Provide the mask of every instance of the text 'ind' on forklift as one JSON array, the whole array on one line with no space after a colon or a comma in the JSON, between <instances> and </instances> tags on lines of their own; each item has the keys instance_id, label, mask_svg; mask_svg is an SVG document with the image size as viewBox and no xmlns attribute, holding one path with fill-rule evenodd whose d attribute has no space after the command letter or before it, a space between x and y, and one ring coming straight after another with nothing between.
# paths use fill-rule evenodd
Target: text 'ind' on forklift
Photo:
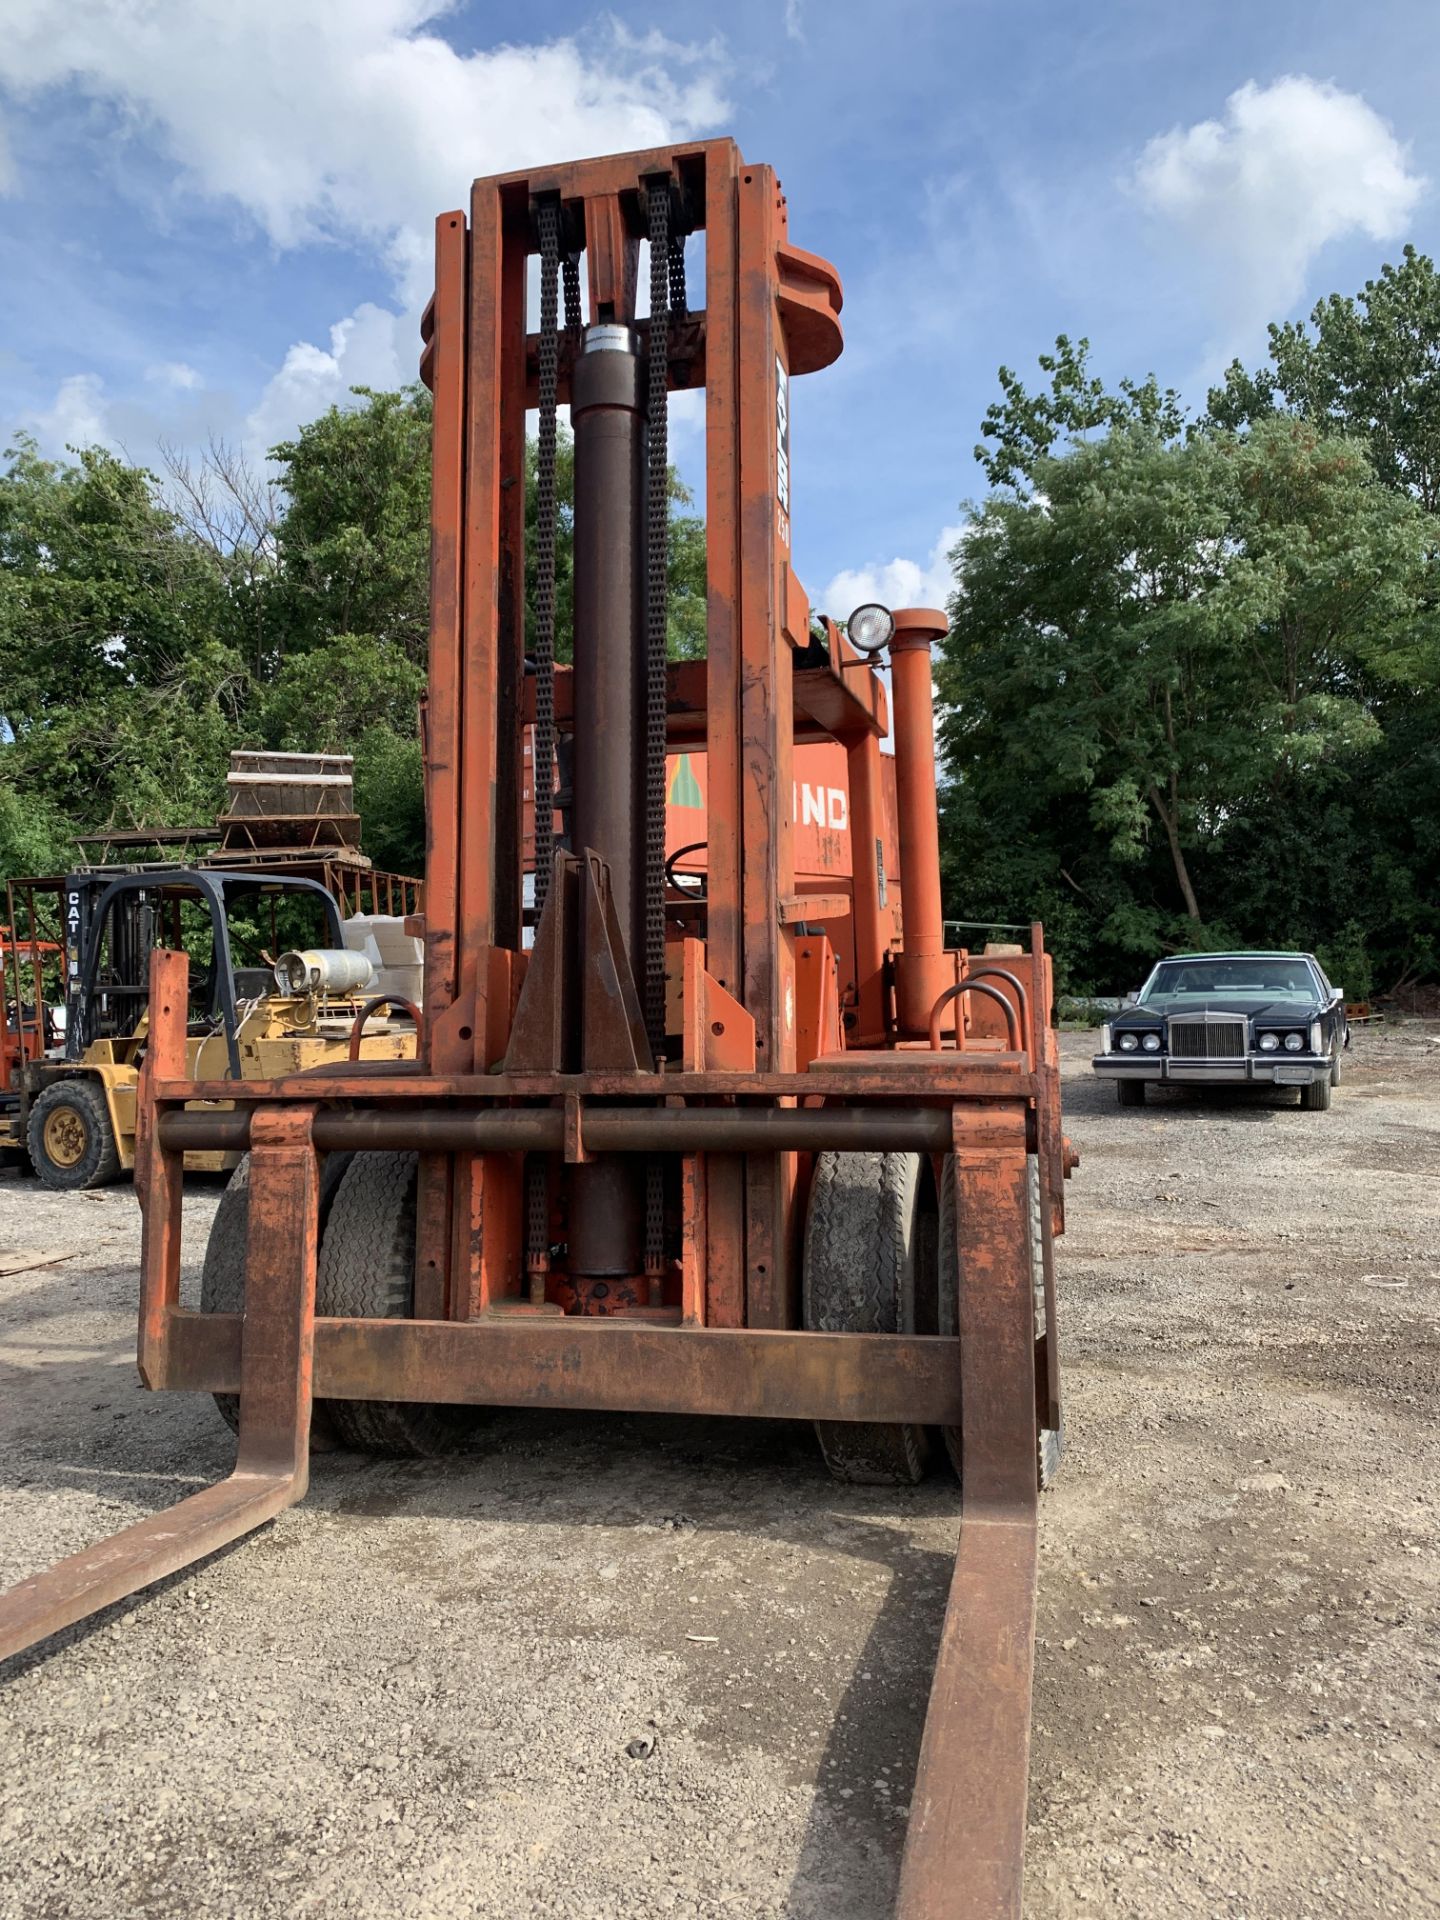
<instances>
[{"instance_id":1,"label":"text 'ind' on forklift","mask_svg":"<svg viewBox=\"0 0 1440 1920\"><path fill-rule=\"evenodd\" d=\"M424 998L418 1058L236 1083L193 1079L186 1054L186 960L154 954L140 1160L144 1208L139 1365L149 1386L239 1395L239 1453L232 1477L0 1597L0 1655L24 1646L254 1529L305 1493L314 1399L352 1444L433 1450L480 1405L566 1407L813 1420L831 1469L843 1479L906 1483L947 1455L962 1473L959 1547L914 1789L898 1904L905 1916L1013 1916L1021 1906L1039 1490L1061 1436L1052 1252L1069 1156L1061 1135L1050 971L1040 932L1005 960L942 946L929 651L944 614L873 607L815 630L791 560L791 384L839 356L841 284L829 263L794 246L777 177L717 140L487 178L437 224L437 279L421 369L434 394ZM666 664L667 393L704 388L709 647L704 663ZM247 1149L241 1315L181 1308L180 1160L188 1149ZM793 751L816 740L844 747L854 851L851 885L828 898L796 891L792 810ZM707 794L704 886L666 884L664 774L668 741L703 736ZM562 703L555 666L555 433L559 404L570 405L575 454L573 671ZM889 650L904 933L891 938L882 860L880 743L891 724L877 657ZM535 726L535 926L527 947L522 879L523 729ZM526 410L539 418L533 630L524 632ZM573 749L563 807L551 786L558 726ZM825 925L849 921L854 963L839 970ZM703 260L704 309L689 308L685 271ZM526 315L530 261L538 254L538 315ZM648 243L648 315L636 297Z\"/></svg>"}]
</instances>

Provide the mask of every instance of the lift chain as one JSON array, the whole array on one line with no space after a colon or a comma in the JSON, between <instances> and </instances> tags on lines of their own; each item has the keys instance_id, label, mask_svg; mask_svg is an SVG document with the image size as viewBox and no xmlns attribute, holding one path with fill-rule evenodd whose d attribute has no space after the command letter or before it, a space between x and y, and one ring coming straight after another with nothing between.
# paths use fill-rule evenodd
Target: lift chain
<instances>
[{"instance_id":1,"label":"lift chain","mask_svg":"<svg viewBox=\"0 0 1440 1920\"><path fill-rule=\"evenodd\" d=\"M683 323L688 310L685 268L685 242L683 233L672 233L669 242L669 300L670 314Z\"/></svg>"},{"instance_id":2,"label":"lift chain","mask_svg":"<svg viewBox=\"0 0 1440 1920\"><path fill-rule=\"evenodd\" d=\"M544 1304L545 1282L549 1269L549 1185L544 1155L535 1154L527 1157L525 1168L527 1281L531 1305Z\"/></svg>"},{"instance_id":3,"label":"lift chain","mask_svg":"<svg viewBox=\"0 0 1440 1920\"><path fill-rule=\"evenodd\" d=\"M554 769L555 740L554 695L555 593L557 513L556 508L556 431L558 371L558 285L560 254L560 208L557 199L540 200L535 207L541 260L538 359L538 415L536 493L534 662L535 666L535 721L532 764L535 922L537 926L547 898L553 866ZM567 317L569 308L567 263Z\"/></svg>"},{"instance_id":4,"label":"lift chain","mask_svg":"<svg viewBox=\"0 0 1440 1920\"><path fill-rule=\"evenodd\" d=\"M671 292L675 284L677 241L683 262L683 238L670 232L670 191L668 183L650 183L647 199L650 257L650 314L647 411L645 679L646 689L644 860L644 1009L647 1034L657 1066L662 1065L665 1036L665 873L666 669L668 612L668 377ZM645 1208L645 1263L652 1304L659 1304L663 1272L664 1192L662 1164L657 1157L647 1164Z\"/></svg>"},{"instance_id":5,"label":"lift chain","mask_svg":"<svg viewBox=\"0 0 1440 1920\"><path fill-rule=\"evenodd\" d=\"M566 250L562 262L565 329L572 340L572 346L578 343L578 337L582 330L579 269L579 256L572 251Z\"/></svg>"},{"instance_id":6,"label":"lift chain","mask_svg":"<svg viewBox=\"0 0 1440 1920\"><path fill-rule=\"evenodd\" d=\"M664 969L664 891L666 667L668 608L668 372L670 272L669 193L652 185L647 195L650 250L650 318L647 409L645 661L644 981L643 1002L648 1038L658 1063L665 1038Z\"/></svg>"}]
</instances>

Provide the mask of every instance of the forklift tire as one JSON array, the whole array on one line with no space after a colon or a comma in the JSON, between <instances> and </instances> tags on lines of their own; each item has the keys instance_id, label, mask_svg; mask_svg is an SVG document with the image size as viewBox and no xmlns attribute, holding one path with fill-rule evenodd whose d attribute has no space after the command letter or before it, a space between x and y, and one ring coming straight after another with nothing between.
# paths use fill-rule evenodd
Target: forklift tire
<instances>
[{"instance_id":1,"label":"forklift tire","mask_svg":"<svg viewBox=\"0 0 1440 1920\"><path fill-rule=\"evenodd\" d=\"M1123 1107L1138 1107L1145 1105L1146 1083L1142 1080L1131 1080L1121 1079L1116 1082L1118 1104Z\"/></svg>"},{"instance_id":2,"label":"forklift tire","mask_svg":"<svg viewBox=\"0 0 1440 1920\"><path fill-rule=\"evenodd\" d=\"M205 1313L238 1313L243 1311L251 1156L247 1153L236 1167L220 1199L205 1250L201 1282L201 1311ZM321 1162L319 1212L322 1235L337 1188L351 1156L345 1152L327 1155ZM312 1415L311 1446L317 1451L327 1450L336 1444L329 1402L315 1401ZM217 1409L228 1426L239 1433L239 1395L219 1392L213 1396Z\"/></svg>"},{"instance_id":3,"label":"forklift tire","mask_svg":"<svg viewBox=\"0 0 1440 1920\"><path fill-rule=\"evenodd\" d=\"M43 1088L31 1106L26 1133L30 1159L41 1182L56 1191L77 1191L112 1184L121 1173L120 1157L103 1090L92 1081L80 1077L58 1080Z\"/></svg>"},{"instance_id":4,"label":"forklift tire","mask_svg":"<svg viewBox=\"0 0 1440 1920\"><path fill-rule=\"evenodd\" d=\"M804 1325L809 1330L864 1333L934 1333L936 1261L932 1180L926 1156L917 1153L827 1152L817 1155L805 1227L803 1286ZM827 1466L835 1479L852 1484L913 1485L924 1476L930 1450L928 1430L923 1425L816 1421L816 1431Z\"/></svg>"},{"instance_id":5,"label":"forklift tire","mask_svg":"<svg viewBox=\"0 0 1440 1920\"><path fill-rule=\"evenodd\" d=\"M320 1245L316 1310L324 1316L362 1318L409 1318L413 1303L418 1155L414 1152L365 1151L354 1153L339 1183ZM327 1404L340 1444L353 1450L396 1457L432 1457L454 1450L475 1426L479 1410L466 1406L424 1403L338 1400Z\"/></svg>"},{"instance_id":6,"label":"forklift tire","mask_svg":"<svg viewBox=\"0 0 1440 1920\"><path fill-rule=\"evenodd\" d=\"M958 1269L955 1232L958 1216L953 1157L946 1155L942 1177L939 1219L939 1332L952 1338L958 1333L958 1304L953 1277ZM1031 1264L1035 1331L1038 1339L1045 1325L1044 1262L1042 1232L1042 1199L1038 1158L1033 1153L1027 1157L1028 1237ZM1063 1417L1060 1429L1039 1428L1037 1440L1037 1485L1042 1492L1048 1489L1057 1477L1064 1449ZM957 1426L942 1429L946 1449L957 1477L963 1483L962 1434Z\"/></svg>"}]
</instances>

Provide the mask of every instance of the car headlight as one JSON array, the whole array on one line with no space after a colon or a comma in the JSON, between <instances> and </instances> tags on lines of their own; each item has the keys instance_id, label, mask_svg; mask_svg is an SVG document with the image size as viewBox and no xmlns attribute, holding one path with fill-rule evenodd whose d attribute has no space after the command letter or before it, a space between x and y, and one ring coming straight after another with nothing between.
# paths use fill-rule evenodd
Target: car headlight
<instances>
[{"instance_id":1,"label":"car headlight","mask_svg":"<svg viewBox=\"0 0 1440 1920\"><path fill-rule=\"evenodd\" d=\"M1121 1051L1133 1052L1139 1049L1139 1040L1136 1034L1127 1032L1120 1035L1118 1044Z\"/></svg>"},{"instance_id":2,"label":"car headlight","mask_svg":"<svg viewBox=\"0 0 1440 1920\"><path fill-rule=\"evenodd\" d=\"M1143 1049L1150 1053L1159 1053L1161 1044L1160 1038L1157 1033L1147 1033L1143 1038L1142 1043Z\"/></svg>"},{"instance_id":3,"label":"car headlight","mask_svg":"<svg viewBox=\"0 0 1440 1920\"><path fill-rule=\"evenodd\" d=\"M1273 1033L1264 1033L1259 1036L1258 1044L1260 1049L1267 1052L1271 1052L1279 1049L1280 1043L1279 1036Z\"/></svg>"},{"instance_id":4,"label":"car headlight","mask_svg":"<svg viewBox=\"0 0 1440 1920\"><path fill-rule=\"evenodd\" d=\"M1322 1027L1319 1020L1311 1023L1309 1038L1311 1051L1318 1054L1324 1051Z\"/></svg>"},{"instance_id":5,"label":"car headlight","mask_svg":"<svg viewBox=\"0 0 1440 1920\"><path fill-rule=\"evenodd\" d=\"M1292 1052L1298 1052L1304 1050L1305 1044L1305 1037L1302 1033L1292 1032L1285 1035L1283 1044L1285 1049Z\"/></svg>"},{"instance_id":6,"label":"car headlight","mask_svg":"<svg viewBox=\"0 0 1440 1920\"><path fill-rule=\"evenodd\" d=\"M888 645L895 632L894 616L889 609L877 603L866 603L853 611L846 624L847 637L854 646L864 654L876 654Z\"/></svg>"}]
</instances>

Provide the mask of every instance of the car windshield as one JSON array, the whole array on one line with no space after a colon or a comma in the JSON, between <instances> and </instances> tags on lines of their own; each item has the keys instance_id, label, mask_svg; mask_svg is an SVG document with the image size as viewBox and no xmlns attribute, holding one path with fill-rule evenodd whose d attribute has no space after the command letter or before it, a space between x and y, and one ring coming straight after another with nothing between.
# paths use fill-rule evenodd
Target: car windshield
<instances>
[{"instance_id":1,"label":"car windshield","mask_svg":"<svg viewBox=\"0 0 1440 1920\"><path fill-rule=\"evenodd\" d=\"M1315 980L1308 965L1303 959L1236 957L1199 961L1161 962L1137 999L1140 1005L1153 1006L1229 997L1274 1000L1313 1001L1316 997Z\"/></svg>"}]
</instances>

